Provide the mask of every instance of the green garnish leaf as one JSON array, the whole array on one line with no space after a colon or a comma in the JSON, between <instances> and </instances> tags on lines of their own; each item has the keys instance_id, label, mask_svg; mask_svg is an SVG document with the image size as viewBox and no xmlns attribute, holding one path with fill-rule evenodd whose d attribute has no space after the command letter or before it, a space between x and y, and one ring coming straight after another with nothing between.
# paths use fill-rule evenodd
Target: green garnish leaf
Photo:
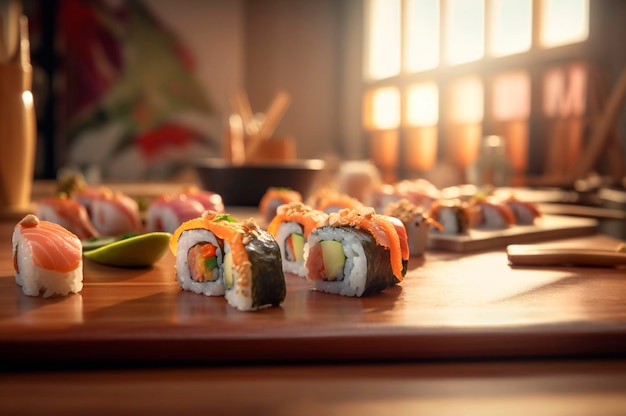
<instances>
[{"instance_id":1,"label":"green garnish leaf","mask_svg":"<svg viewBox=\"0 0 626 416\"><path fill-rule=\"evenodd\" d=\"M229 222L234 223L238 222L235 218L228 214L218 214L220 215L216 215L213 220L214 222L221 221L225 221Z\"/></svg>"}]
</instances>

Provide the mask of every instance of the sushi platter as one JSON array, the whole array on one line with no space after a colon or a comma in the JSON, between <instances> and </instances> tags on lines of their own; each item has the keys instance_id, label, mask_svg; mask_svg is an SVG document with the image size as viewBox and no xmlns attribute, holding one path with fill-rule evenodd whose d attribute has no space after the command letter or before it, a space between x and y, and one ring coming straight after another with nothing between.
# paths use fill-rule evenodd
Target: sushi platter
<instances>
[{"instance_id":1,"label":"sushi platter","mask_svg":"<svg viewBox=\"0 0 626 416\"><path fill-rule=\"evenodd\" d=\"M554 215L545 215L531 225L515 225L502 229L470 229L464 234L458 235L430 234L428 243L430 249L444 250L460 252L466 252L505 247L510 244L538 242L594 234L597 230L598 224L597 219Z\"/></svg>"},{"instance_id":2,"label":"sushi platter","mask_svg":"<svg viewBox=\"0 0 626 416\"><path fill-rule=\"evenodd\" d=\"M255 207L225 207L217 196L186 188L185 193L159 197L148 208L143 222L147 229L136 230L138 209L121 195L102 190L97 194L80 194L101 222L92 222L74 201L64 197L41 199L37 211L18 221L0 220L0 356L0 365L54 363L193 363L338 362L358 360L405 360L588 355L623 353L626 337L624 269L620 266L589 269L584 267L519 267L508 260L506 245L550 241L577 247L612 250L618 242L613 238L597 234L597 223L593 219L545 215L528 225L517 225L494 229L472 229L460 235L429 234L428 250L413 255L403 221L368 207L325 213L296 201L284 202L284 191L272 196L281 202L269 216ZM77 232L59 233L60 222L68 217L54 215L68 211L74 213L64 227ZM193 215L184 221L177 215Z\"/></svg>"},{"instance_id":3,"label":"sushi platter","mask_svg":"<svg viewBox=\"0 0 626 416\"><path fill-rule=\"evenodd\" d=\"M150 268L118 268L85 259L82 292L62 297L47 298L26 296L15 283L9 239L13 224L3 223L0 232L4 237L0 242L0 352L4 365L47 362L68 363L88 363L197 362L212 363L434 359L527 356L573 356L583 354L618 353L626 341L626 306L624 302L623 268L520 268L509 265L504 249L472 253L430 250L422 256L410 258L404 282L371 296L355 297L335 295L312 290L301 276L285 273L286 295L281 306L252 312L243 312L231 307L223 297L204 296L181 289L176 280L174 256L168 252ZM610 248L616 243L612 238L595 235L567 239L568 244Z\"/></svg>"}]
</instances>

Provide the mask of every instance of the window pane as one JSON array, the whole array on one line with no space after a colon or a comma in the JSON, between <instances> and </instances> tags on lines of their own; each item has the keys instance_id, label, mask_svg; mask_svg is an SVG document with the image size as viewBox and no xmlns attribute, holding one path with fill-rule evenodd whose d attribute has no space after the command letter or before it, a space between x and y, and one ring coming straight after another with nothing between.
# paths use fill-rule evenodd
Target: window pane
<instances>
[{"instance_id":1,"label":"window pane","mask_svg":"<svg viewBox=\"0 0 626 416\"><path fill-rule=\"evenodd\" d=\"M446 60L452 64L456 64L473 61L481 58L484 53L484 4L483 0L451 0L447 3L446 30Z\"/></svg>"},{"instance_id":2,"label":"window pane","mask_svg":"<svg viewBox=\"0 0 626 416\"><path fill-rule=\"evenodd\" d=\"M530 112L530 79L527 72L520 71L497 75L493 81L493 116L496 121L519 120L528 119Z\"/></svg>"},{"instance_id":3,"label":"window pane","mask_svg":"<svg viewBox=\"0 0 626 416\"><path fill-rule=\"evenodd\" d=\"M426 83L411 86L407 90L407 113L406 115L407 123L412 126L426 126L435 125L438 121L438 91L437 86L433 83Z\"/></svg>"},{"instance_id":4,"label":"window pane","mask_svg":"<svg viewBox=\"0 0 626 416\"><path fill-rule=\"evenodd\" d=\"M540 38L541 45L547 47L551 47L573 43L585 40L588 36L589 5L587 0L544 0L543 2Z\"/></svg>"},{"instance_id":5,"label":"window pane","mask_svg":"<svg viewBox=\"0 0 626 416\"><path fill-rule=\"evenodd\" d=\"M452 85L450 101L451 101L451 117L453 122L458 123L474 123L482 121L483 117L483 85L481 80L475 76L457 81Z\"/></svg>"},{"instance_id":6,"label":"window pane","mask_svg":"<svg viewBox=\"0 0 626 416\"><path fill-rule=\"evenodd\" d=\"M521 52L529 50L531 45L532 17L532 0L492 0L492 14L490 38L489 41L490 53L496 56L502 56Z\"/></svg>"},{"instance_id":7,"label":"window pane","mask_svg":"<svg viewBox=\"0 0 626 416\"><path fill-rule=\"evenodd\" d=\"M439 0L408 0L407 5L407 16L406 23L407 27L406 40L406 69L410 72L416 72L435 68L439 62Z\"/></svg>"},{"instance_id":8,"label":"window pane","mask_svg":"<svg viewBox=\"0 0 626 416\"><path fill-rule=\"evenodd\" d=\"M587 73L583 65L577 64L567 67L562 67L550 69L545 73L543 81L544 87L544 96L543 104L544 114L549 117L563 117L582 116L585 110L586 104Z\"/></svg>"},{"instance_id":9,"label":"window pane","mask_svg":"<svg viewBox=\"0 0 626 416\"><path fill-rule=\"evenodd\" d=\"M371 125L377 129L388 129L397 128L400 123L400 94L398 89L393 87L387 87L378 89L373 92L371 102L372 116Z\"/></svg>"},{"instance_id":10,"label":"window pane","mask_svg":"<svg viewBox=\"0 0 626 416\"><path fill-rule=\"evenodd\" d=\"M370 79L381 79L396 75L400 72L400 35L401 11L400 0L369 0L367 14L368 18L367 31L367 52L368 56L367 67L365 73Z\"/></svg>"}]
</instances>

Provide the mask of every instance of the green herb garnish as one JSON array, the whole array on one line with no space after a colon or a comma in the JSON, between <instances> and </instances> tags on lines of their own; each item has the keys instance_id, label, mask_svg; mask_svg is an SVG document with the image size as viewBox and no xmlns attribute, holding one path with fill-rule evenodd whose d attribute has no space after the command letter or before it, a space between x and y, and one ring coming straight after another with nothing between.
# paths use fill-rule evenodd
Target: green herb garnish
<instances>
[{"instance_id":1,"label":"green herb garnish","mask_svg":"<svg viewBox=\"0 0 626 416\"><path fill-rule=\"evenodd\" d=\"M223 221L234 223L238 222L235 218L228 214L218 214L220 215L216 215L213 219L214 222Z\"/></svg>"}]
</instances>

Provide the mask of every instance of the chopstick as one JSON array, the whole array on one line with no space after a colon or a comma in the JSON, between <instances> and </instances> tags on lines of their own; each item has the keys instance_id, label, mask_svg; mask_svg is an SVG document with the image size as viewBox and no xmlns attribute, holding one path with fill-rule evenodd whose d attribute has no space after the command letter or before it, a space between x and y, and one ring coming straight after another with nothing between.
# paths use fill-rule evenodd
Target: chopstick
<instances>
[{"instance_id":1,"label":"chopstick","mask_svg":"<svg viewBox=\"0 0 626 416\"><path fill-rule=\"evenodd\" d=\"M591 266L621 266L626 265L626 252L615 250L604 250L585 248L556 247L549 247L534 245L514 244L507 246L506 250L508 259L514 265L532 266L543 265L568 265Z\"/></svg>"},{"instance_id":2,"label":"chopstick","mask_svg":"<svg viewBox=\"0 0 626 416\"><path fill-rule=\"evenodd\" d=\"M246 147L246 158L248 159L254 155L261 142L271 137L283 116L291 101L291 96L287 91L281 90L276 95L268 107L267 111L265 113L265 120L257 134L250 136L248 145Z\"/></svg>"},{"instance_id":3,"label":"chopstick","mask_svg":"<svg viewBox=\"0 0 626 416\"><path fill-rule=\"evenodd\" d=\"M283 116L291 101L291 96L287 91L281 90L275 96L265 113L265 120L262 127L259 132L259 135L262 139L271 137Z\"/></svg>"},{"instance_id":4,"label":"chopstick","mask_svg":"<svg viewBox=\"0 0 626 416\"><path fill-rule=\"evenodd\" d=\"M237 114L232 114L229 118L229 131L230 161L235 165L240 165L244 163L246 159L244 141L244 128L242 118Z\"/></svg>"},{"instance_id":5,"label":"chopstick","mask_svg":"<svg viewBox=\"0 0 626 416\"><path fill-rule=\"evenodd\" d=\"M236 93L235 97L238 107L239 113L242 119L246 132L250 134L253 129L255 125L253 112L251 108L250 102L248 96L245 91L241 90Z\"/></svg>"}]
</instances>

